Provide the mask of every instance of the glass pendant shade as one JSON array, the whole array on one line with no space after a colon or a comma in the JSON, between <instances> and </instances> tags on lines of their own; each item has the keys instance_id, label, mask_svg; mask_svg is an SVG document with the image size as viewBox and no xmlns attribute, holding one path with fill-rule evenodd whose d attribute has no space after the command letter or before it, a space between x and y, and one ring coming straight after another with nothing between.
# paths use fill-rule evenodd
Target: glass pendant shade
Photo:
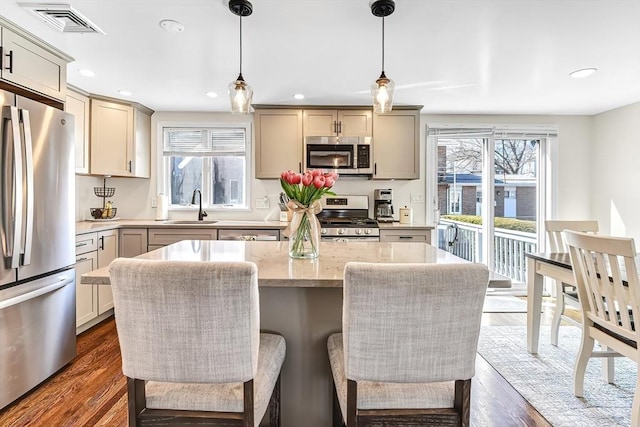
<instances>
[{"instance_id":1,"label":"glass pendant shade","mask_svg":"<svg viewBox=\"0 0 640 427\"><path fill-rule=\"evenodd\" d=\"M231 112L235 114L248 114L250 111L251 101L252 103L253 90L244 80L241 74L240 74L237 79L231 82L228 86L231 106Z\"/></svg>"},{"instance_id":2,"label":"glass pendant shade","mask_svg":"<svg viewBox=\"0 0 640 427\"><path fill-rule=\"evenodd\" d=\"M393 102L393 94L395 85L392 79L388 79L383 71L379 78L371 85L371 92L373 99L373 108L375 113L381 114L390 112L392 110Z\"/></svg>"}]
</instances>

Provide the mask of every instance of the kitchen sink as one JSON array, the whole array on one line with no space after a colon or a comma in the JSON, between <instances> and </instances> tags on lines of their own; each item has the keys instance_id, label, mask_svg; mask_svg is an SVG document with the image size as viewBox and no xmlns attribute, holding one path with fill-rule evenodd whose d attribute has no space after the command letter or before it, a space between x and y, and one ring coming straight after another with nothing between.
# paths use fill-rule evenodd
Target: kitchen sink
<instances>
[{"instance_id":1,"label":"kitchen sink","mask_svg":"<svg viewBox=\"0 0 640 427\"><path fill-rule=\"evenodd\" d=\"M217 222L216 220L201 220L203 221L195 220L167 220L162 222L164 223L162 224L193 225L202 225L213 224Z\"/></svg>"}]
</instances>

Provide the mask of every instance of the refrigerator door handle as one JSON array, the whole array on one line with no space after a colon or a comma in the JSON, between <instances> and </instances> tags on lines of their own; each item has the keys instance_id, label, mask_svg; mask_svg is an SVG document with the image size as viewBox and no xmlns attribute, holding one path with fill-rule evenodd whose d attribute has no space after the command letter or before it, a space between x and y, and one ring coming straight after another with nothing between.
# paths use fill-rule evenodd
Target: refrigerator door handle
<instances>
[{"instance_id":1,"label":"refrigerator door handle","mask_svg":"<svg viewBox=\"0 0 640 427\"><path fill-rule=\"evenodd\" d=\"M34 298L50 293L63 287L70 283L73 283L73 277L62 277L55 282L46 286L37 289L2 301L0 301L0 309L4 309L9 307Z\"/></svg>"},{"instance_id":2,"label":"refrigerator door handle","mask_svg":"<svg viewBox=\"0 0 640 427\"><path fill-rule=\"evenodd\" d=\"M34 204L34 179L33 156L33 150L29 110L22 109L20 112L20 118L23 126L24 144L24 174L23 189L26 190L26 194L23 215L24 237L22 249L23 254L22 265L28 265L31 263L32 243L33 238Z\"/></svg>"},{"instance_id":3,"label":"refrigerator door handle","mask_svg":"<svg viewBox=\"0 0 640 427\"><path fill-rule=\"evenodd\" d=\"M20 247L22 240L21 236L22 232L23 208L22 168L23 164L22 157L22 151L18 109L14 106L4 106L2 112L2 142L3 150L1 158L3 178L1 201L2 205L2 213L1 236L6 268L18 268L20 259ZM12 146L8 141L8 135L9 129L6 122L11 122Z\"/></svg>"}]
</instances>

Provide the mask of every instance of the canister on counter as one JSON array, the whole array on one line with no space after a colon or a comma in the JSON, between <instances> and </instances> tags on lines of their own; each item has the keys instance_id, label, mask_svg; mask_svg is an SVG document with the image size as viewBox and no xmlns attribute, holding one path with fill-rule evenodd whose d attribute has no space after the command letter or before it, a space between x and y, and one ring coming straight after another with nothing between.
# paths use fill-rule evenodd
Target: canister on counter
<instances>
[{"instance_id":1,"label":"canister on counter","mask_svg":"<svg viewBox=\"0 0 640 427\"><path fill-rule=\"evenodd\" d=\"M413 221L413 212L412 208L407 208L405 205L405 207L399 209L399 222L402 224L411 224Z\"/></svg>"}]
</instances>

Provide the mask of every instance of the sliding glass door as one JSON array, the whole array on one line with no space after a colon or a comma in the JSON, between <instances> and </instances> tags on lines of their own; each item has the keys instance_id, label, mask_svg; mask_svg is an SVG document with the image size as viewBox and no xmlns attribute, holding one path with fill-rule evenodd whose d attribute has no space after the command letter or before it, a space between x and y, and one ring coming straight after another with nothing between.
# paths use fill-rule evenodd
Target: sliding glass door
<instances>
[{"instance_id":1,"label":"sliding glass door","mask_svg":"<svg viewBox=\"0 0 640 427\"><path fill-rule=\"evenodd\" d=\"M525 252L535 252L538 244L538 228L542 218L544 194L542 157L546 138L536 135L500 133L493 129L430 129L431 141L435 144L437 171L435 198L440 221L438 227L438 246L470 261L484 263L495 271L510 277L516 282L524 282L526 278Z\"/></svg>"}]
</instances>

